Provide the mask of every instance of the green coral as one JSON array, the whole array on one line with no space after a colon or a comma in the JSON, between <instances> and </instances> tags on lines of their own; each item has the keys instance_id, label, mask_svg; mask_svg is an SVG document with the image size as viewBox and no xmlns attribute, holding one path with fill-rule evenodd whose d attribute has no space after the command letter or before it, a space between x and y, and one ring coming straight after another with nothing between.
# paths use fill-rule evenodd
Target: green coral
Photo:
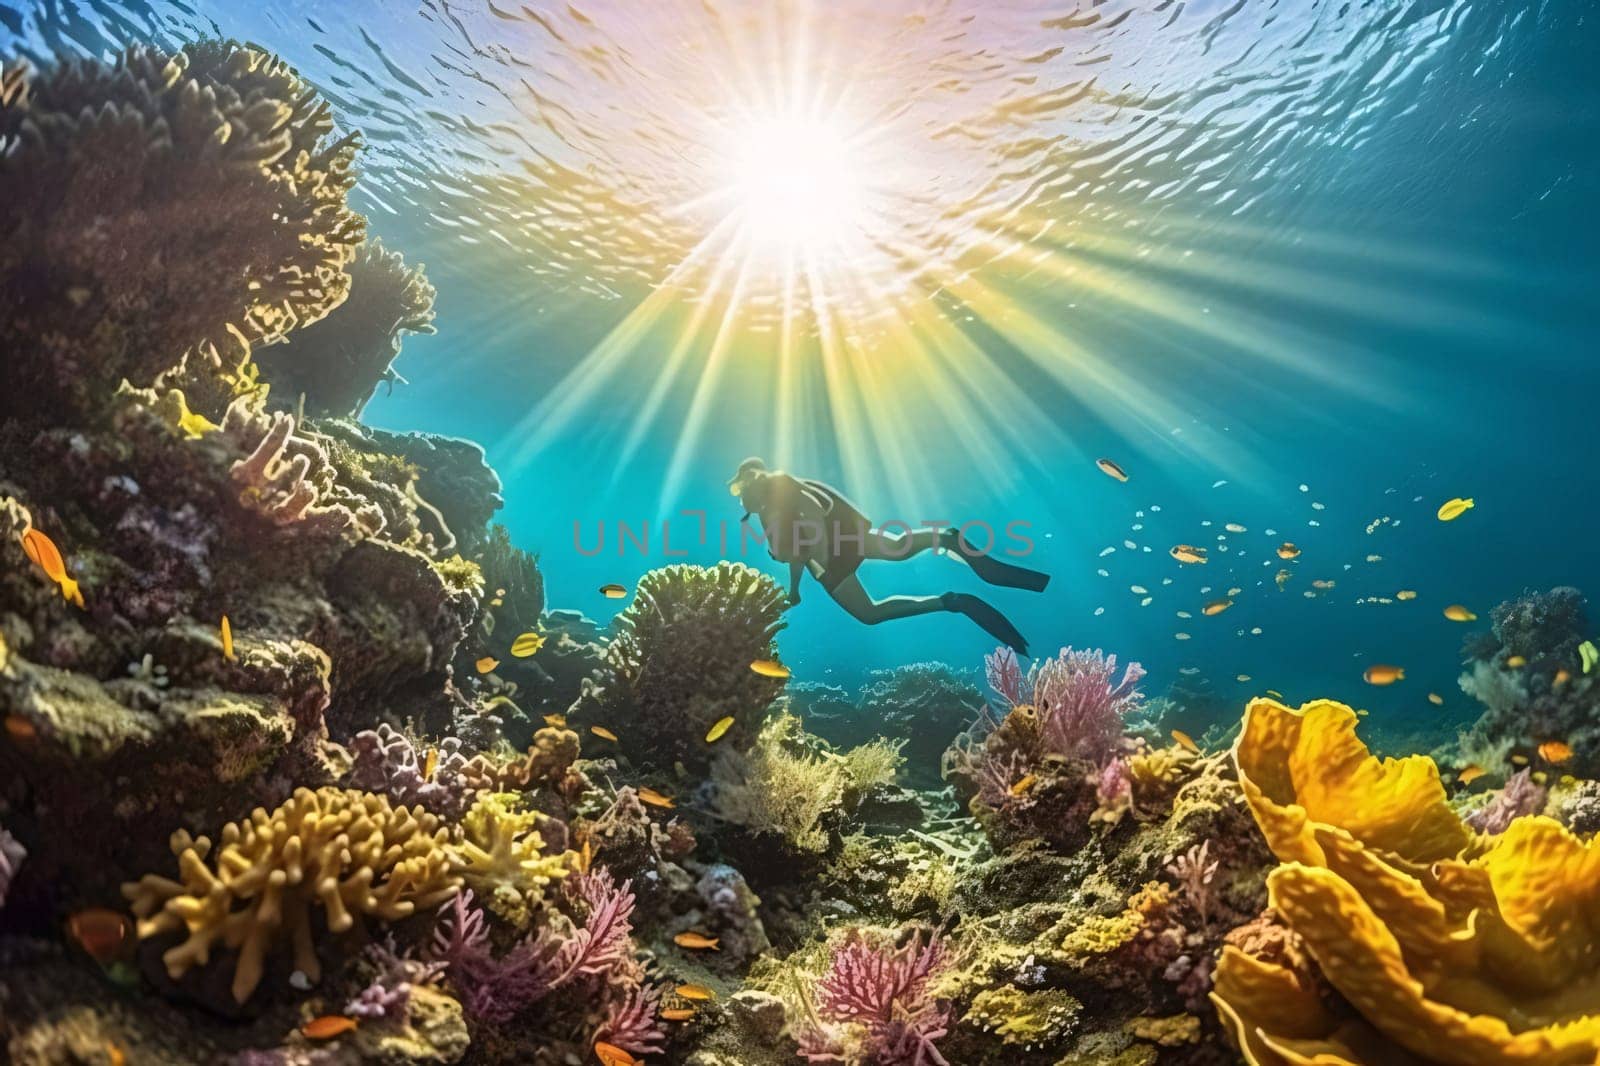
<instances>
[{"instance_id":1,"label":"green coral","mask_svg":"<svg viewBox=\"0 0 1600 1066\"><path fill-rule=\"evenodd\" d=\"M783 712L767 722L748 751L732 748L723 749L712 766L716 812L726 820L756 832L776 835L797 852L820 853L827 849L830 838L822 820L842 803L848 779L845 762L826 753L816 754L806 748L799 718Z\"/></svg>"},{"instance_id":2,"label":"green coral","mask_svg":"<svg viewBox=\"0 0 1600 1066\"><path fill-rule=\"evenodd\" d=\"M783 688L783 681L753 672L752 662L774 658L774 638L783 626L784 593L771 578L745 565L724 561L710 568L680 564L651 571L640 580L633 600L615 621L617 635L608 647L600 687L588 693L575 711L584 721L617 729L623 750L635 764L666 769L680 763L692 771L708 767L714 751L747 747L754 738L753 728ZM704 738L713 725L726 716L736 719L732 728L713 745Z\"/></svg>"},{"instance_id":3,"label":"green coral","mask_svg":"<svg viewBox=\"0 0 1600 1066\"><path fill-rule=\"evenodd\" d=\"M1008 984L978 992L965 1014L964 1021L999 1037L1004 1044L1032 1049L1056 1043L1071 1033L1083 1009L1083 1004L1065 990L1053 989L1026 991Z\"/></svg>"},{"instance_id":4,"label":"green coral","mask_svg":"<svg viewBox=\"0 0 1600 1066\"><path fill-rule=\"evenodd\" d=\"M545 843L537 827L546 816L523 807L521 797L513 793L489 793L481 796L461 821L462 839L451 848L454 868L497 914L519 927L528 927L543 898L546 887L553 881L562 879L575 868L576 855L569 851L548 855L544 853Z\"/></svg>"},{"instance_id":5,"label":"green coral","mask_svg":"<svg viewBox=\"0 0 1600 1066\"><path fill-rule=\"evenodd\" d=\"M444 582L446 588L452 592L467 592L478 598L483 594L485 587L484 576L478 563L464 558L457 553L447 558L434 561L434 567Z\"/></svg>"}]
</instances>

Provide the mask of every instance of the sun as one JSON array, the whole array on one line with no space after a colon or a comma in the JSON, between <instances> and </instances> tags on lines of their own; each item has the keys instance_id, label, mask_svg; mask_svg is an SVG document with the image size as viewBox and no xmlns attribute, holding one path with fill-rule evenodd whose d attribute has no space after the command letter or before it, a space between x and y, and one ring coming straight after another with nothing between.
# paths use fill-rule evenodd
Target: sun
<instances>
[{"instance_id":1,"label":"sun","mask_svg":"<svg viewBox=\"0 0 1600 1066\"><path fill-rule=\"evenodd\" d=\"M810 256L845 255L867 230L867 193L846 126L836 119L780 114L750 120L735 132L730 192L740 229L757 252Z\"/></svg>"}]
</instances>

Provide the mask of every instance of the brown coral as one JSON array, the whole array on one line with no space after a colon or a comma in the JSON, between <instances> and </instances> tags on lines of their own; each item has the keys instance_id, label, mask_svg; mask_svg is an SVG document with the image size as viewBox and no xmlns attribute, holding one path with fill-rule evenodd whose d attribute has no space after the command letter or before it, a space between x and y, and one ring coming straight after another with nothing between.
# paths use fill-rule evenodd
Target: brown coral
<instances>
[{"instance_id":1,"label":"brown coral","mask_svg":"<svg viewBox=\"0 0 1600 1066\"><path fill-rule=\"evenodd\" d=\"M281 62L263 52L230 42L203 42L173 56L146 46L130 48L112 63L72 59L41 73L11 70L0 93L0 344L13 355L0 362L0 410L19 416L101 403L124 377L143 387L188 359L187 375L213 378L244 373L252 346L326 314L344 298L349 280L345 270L365 225L346 205L355 151L353 139L333 140L329 107Z\"/></svg>"},{"instance_id":2,"label":"brown coral","mask_svg":"<svg viewBox=\"0 0 1600 1066\"><path fill-rule=\"evenodd\" d=\"M320 978L320 966L312 942L311 907L322 906L329 931L346 932L363 915L391 922L446 901L459 889L462 880L452 872L447 833L423 808L392 808L386 798L358 791L324 788L314 792L302 788L272 813L258 808L247 821L224 825L212 869L212 840L179 830L170 845L179 862L181 881L150 874L122 888L137 917L140 939L171 934L187 934L162 955L169 975L175 979L209 960L215 946L239 950L231 992L242 1004L259 985L267 952L285 935L292 943L296 968L313 982Z\"/></svg>"},{"instance_id":3,"label":"brown coral","mask_svg":"<svg viewBox=\"0 0 1600 1066\"><path fill-rule=\"evenodd\" d=\"M1228 946L1217 969L1214 1002L1250 1062L1262 1066L1307 1062L1375 1064L1410 1062L1482 1066L1504 1063L1574 1064L1594 1062L1600 1051L1600 989L1595 914L1600 913L1600 846L1584 843L1548 817L1518 818L1501 836L1475 838L1449 807L1434 763L1424 756L1379 760L1355 737L1356 713L1342 704L1320 700L1295 711L1269 700L1251 702L1237 749L1241 786L1267 840L1283 864L1268 878L1271 904L1300 938L1346 1004L1328 1005L1296 968Z\"/></svg>"}]
</instances>

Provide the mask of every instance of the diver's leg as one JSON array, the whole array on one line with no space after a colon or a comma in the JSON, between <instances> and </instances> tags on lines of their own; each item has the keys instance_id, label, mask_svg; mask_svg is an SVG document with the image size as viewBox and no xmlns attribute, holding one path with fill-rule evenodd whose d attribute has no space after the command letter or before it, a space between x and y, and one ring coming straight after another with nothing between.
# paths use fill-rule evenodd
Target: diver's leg
<instances>
[{"instance_id":1,"label":"diver's leg","mask_svg":"<svg viewBox=\"0 0 1600 1066\"><path fill-rule=\"evenodd\" d=\"M901 560L941 546L942 531L930 528L919 528L903 532L893 533L878 529L869 530L864 534L863 555L865 559L888 560Z\"/></svg>"},{"instance_id":2,"label":"diver's leg","mask_svg":"<svg viewBox=\"0 0 1600 1066\"><path fill-rule=\"evenodd\" d=\"M845 610L859 621L871 625L900 618L944 611L948 609L942 598L935 596L924 597L896 596L876 601L866 592L858 577L852 575L839 582L829 593Z\"/></svg>"}]
</instances>

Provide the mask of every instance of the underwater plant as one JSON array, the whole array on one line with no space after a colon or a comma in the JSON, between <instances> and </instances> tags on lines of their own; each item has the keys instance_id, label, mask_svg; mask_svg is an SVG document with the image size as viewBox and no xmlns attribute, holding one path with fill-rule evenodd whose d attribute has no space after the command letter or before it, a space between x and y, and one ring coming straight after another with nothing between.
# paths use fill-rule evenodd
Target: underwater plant
<instances>
[{"instance_id":1,"label":"underwater plant","mask_svg":"<svg viewBox=\"0 0 1600 1066\"><path fill-rule=\"evenodd\" d=\"M772 578L743 564L723 561L710 568L680 564L650 571L640 580L633 600L615 621L616 635L608 647L598 687L591 685L572 711L573 718L614 731L623 752L637 765L668 769L678 762L690 769L705 770L716 750L748 746L766 711L783 688L783 681L753 672L752 662L774 657L774 638L782 628L783 592ZM734 724L713 744L706 739L711 727L727 716Z\"/></svg>"},{"instance_id":2,"label":"underwater plant","mask_svg":"<svg viewBox=\"0 0 1600 1066\"><path fill-rule=\"evenodd\" d=\"M357 417L379 383L398 379L391 365L401 349L402 333L433 333L435 288L427 281L421 264L409 268L401 254L387 249L379 238L371 237L360 246L346 268L350 280L346 299L318 321L295 331L283 341L260 349L255 356L262 379L271 386L273 399L292 408L303 402L303 412L317 416Z\"/></svg>"},{"instance_id":3,"label":"underwater plant","mask_svg":"<svg viewBox=\"0 0 1600 1066\"><path fill-rule=\"evenodd\" d=\"M1270 906L1307 949L1338 997L1327 998L1296 969L1275 956L1256 957L1230 944L1217 965L1213 1000L1233 1037L1253 1066L1279 1066L1315 1060L1369 1066L1397 1063L1592 1063L1600 1052L1600 1011L1592 915L1600 882L1600 843L1582 841L1552 819L1536 815L1516 818L1496 837L1476 837L1451 809L1434 762L1424 755L1379 761L1356 736L1357 714L1345 705L1323 699L1293 710L1268 698L1249 704L1237 749L1239 783L1261 830L1281 864L1268 878Z\"/></svg>"},{"instance_id":4,"label":"underwater plant","mask_svg":"<svg viewBox=\"0 0 1600 1066\"><path fill-rule=\"evenodd\" d=\"M247 821L225 824L214 855L212 839L176 831L170 845L178 861L181 881L151 874L122 886L137 918L139 939L183 935L161 955L169 976L175 980L209 960L217 947L238 951L231 991L235 1002L244 1003L260 984L268 951L284 938L293 946L295 968L313 983L322 972L312 939L311 908L321 906L331 933L349 931L363 915L394 922L453 896L461 885L446 845L449 835L426 811L391 808L386 798L353 790L301 789L272 813L258 808Z\"/></svg>"},{"instance_id":5,"label":"underwater plant","mask_svg":"<svg viewBox=\"0 0 1600 1066\"><path fill-rule=\"evenodd\" d=\"M194 407L217 418L234 381L244 382L252 347L324 316L344 299L350 282L346 268L363 236L364 220L346 205L357 145L354 137L335 138L330 106L279 58L236 42L209 40L172 54L149 46L130 47L109 63L90 58L67 59L45 70L9 65L0 79L0 303L0 347L12 354L0 363L0 413L21 419L103 405L123 378L144 387L188 361L181 383ZM200 381L223 403L204 402Z\"/></svg>"},{"instance_id":6,"label":"underwater plant","mask_svg":"<svg viewBox=\"0 0 1600 1066\"><path fill-rule=\"evenodd\" d=\"M901 946L860 930L851 930L831 952L828 968L805 1001L805 1014L794 1024L801 1057L812 1063L839 1062L852 1066L949 1066L935 1043L948 1032L952 1016L949 1005L930 994L930 984L948 964L945 946L939 935L916 932Z\"/></svg>"}]
</instances>

